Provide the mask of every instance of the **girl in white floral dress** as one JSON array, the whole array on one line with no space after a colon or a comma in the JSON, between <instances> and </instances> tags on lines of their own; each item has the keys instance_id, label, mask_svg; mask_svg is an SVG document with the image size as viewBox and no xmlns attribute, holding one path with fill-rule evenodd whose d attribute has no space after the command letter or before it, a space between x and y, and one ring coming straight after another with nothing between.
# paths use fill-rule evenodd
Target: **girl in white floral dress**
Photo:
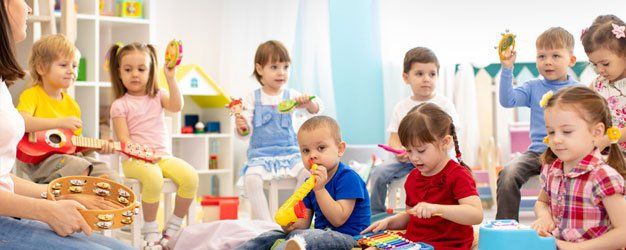
<instances>
[{"instance_id":1,"label":"girl in white floral dress","mask_svg":"<svg viewBox=\"0 0 626 250\"><path fill-rule=\"evenodd\" d=\"M589 28L582 31L581 38L584 48L590 62L598 75L596 79L591 83L590 87L595 90L606 99L613 118L613 124L617 126L622 132L622 136L619 142L621 149L626 152L626 32L625 34L626 25L623 20L614 15L602 15L597 17ZM607 148L610 144L609 140L606 136L603 140L596 143L599 148Z\"/></svg>"}]
</instances>

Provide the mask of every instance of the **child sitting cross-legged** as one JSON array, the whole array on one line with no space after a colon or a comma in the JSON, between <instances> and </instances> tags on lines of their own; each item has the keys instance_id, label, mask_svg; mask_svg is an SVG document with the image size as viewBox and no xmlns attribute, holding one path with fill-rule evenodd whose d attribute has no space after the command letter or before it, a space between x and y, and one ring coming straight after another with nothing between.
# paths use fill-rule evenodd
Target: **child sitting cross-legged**
<instances>
[{"instance_id":1,"label":"child sitting cross-legged","mask_svg":"<svg viewBox=\"0 0 626 250\"><path fill-rule=\"evenodd\" d=\"M279 230L268 231L243 244L239 249L270 249L275 242L280 239L287 239L286 243L282 243L274 249L346 249L351 249L357 244L353 237L369 225L371 215L369 197L365 184L358 174L348 166L340 162L340 157L344 154L346 144L341 139L339 127L335 120L326 116L316 116L308 120L300 127L297 137L304 164L307 169L311 169L311 162L318 165L317 169L311 171L312 177L316 180L314 189L305 197L304 202L306 208L305 217ZM313 215L315 214L314 229L309 229Z\"/></svg>"}]
</instances>

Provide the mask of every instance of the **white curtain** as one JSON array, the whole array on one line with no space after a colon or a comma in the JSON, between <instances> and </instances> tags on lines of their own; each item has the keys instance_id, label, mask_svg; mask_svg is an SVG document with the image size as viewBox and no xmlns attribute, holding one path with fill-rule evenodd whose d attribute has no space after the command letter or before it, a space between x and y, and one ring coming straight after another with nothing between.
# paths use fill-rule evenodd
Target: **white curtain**
<instances>
[{"instance_id":1,"label":"white curtain","mask_svg":"<svg viewBox=\"0 0 626 250\"><path fill-rule=\"evenodd\" d=\"M470 166L474 166L478 163L477 158L477 154L480 143L480 135L478 123L477 108L477 104L476 85L473 66L469 63L459 64L459 68L454 77L453 93L453 98L459 117L460 130L459 139L460 146L463 156L463 161Z\"/></svg>"}]
</instances>

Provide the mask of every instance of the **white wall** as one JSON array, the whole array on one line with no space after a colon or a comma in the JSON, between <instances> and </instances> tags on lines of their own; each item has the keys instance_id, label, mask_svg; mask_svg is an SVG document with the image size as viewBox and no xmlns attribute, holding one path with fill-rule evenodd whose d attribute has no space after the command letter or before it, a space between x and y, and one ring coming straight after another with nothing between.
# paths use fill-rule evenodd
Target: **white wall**
<instances>
[{"instance_id":1,"label":"white wall","mask_svg":"<svg viewBox=\"0 0 626 250\"><path fill-rule=\"evenodd\" d=\"M290 0L265 0L261 1L247 0L183 0L179 1L165 0L158 0L156 4L155 33L155 44L161 53L166 45L173 37L183 41L183 64L198 64L229 94L235 97L240 97L261 86L252 76L254 54L258 45L270 39L278 40L282 42L289 48L293 41L299 2ZM239 174L239 170L245 162L245 154L248 143L237 139L234 142L234 151L235 177Z\"/></svg>"},{"instance_id":2,"label":"white wall","mask_svg":"<svg viewBox=\"0 0 626 250\"><path fill-rule=\"evenodd\" d=\"M382 0L381 5L381 33L383 54L402 60L405 52L412 47L423 46L432 48L443 64L463 62L471 62L482 65L498 61L494 47L499 41L501 33L508 29L517 35L518 62L535 61L535 41L538 35L550 27L561 26L573 34L576 39L575 55L581 60L587 59L579 39L581 31L584 27L588 27L597 15L611 13L626 19L626 3L622 0L599 0L593 1L571 0L537 0L515 1L487 0L477 1L427 0Z\"/></svg>"}]
</instances>

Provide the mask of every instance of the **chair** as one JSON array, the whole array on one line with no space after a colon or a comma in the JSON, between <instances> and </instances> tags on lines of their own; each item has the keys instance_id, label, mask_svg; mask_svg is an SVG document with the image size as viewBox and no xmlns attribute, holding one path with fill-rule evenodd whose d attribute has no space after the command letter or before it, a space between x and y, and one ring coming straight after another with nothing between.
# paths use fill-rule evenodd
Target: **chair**
<instances>
[{"instance_id":1,"label":"chair","mask_svg":"<svg viewBox=\"0 0 626 250\"><path fill-rule=\"evenodd\" d=\"M294 177L289 177L291 178L273 179L268 181L264 181L264 189L268 189L268 199L270 214L273 219L278 209L281 204L279 204L279 190L289 190L294 191L297 187L296 188L297 183L297 179Z\"/></svg>"},{"instance_id":2,"label":"chair","mask_svg":"<svg viewBox=\"0 0 626 250\"><path fill-rule=\"evenodd\" d=\"M115 237L130 240L133 247L139 248L142 246L141 231L143 224L143 211L140 209L140 213L136 215L134 222L131 226L129 233L121 230L116 230ZM123 176L123 172L121 168L121 156L117 153L111 156L111 168L118 172L123 179L124 185L128 186L136 195L137 199L137 203L141 201L141 183L136 179L130 178L126 178ZM177 186L170 178L164 178L164 183L162 192L164 196L163 202L165 222L167 222L169 215L173 213L173 198L177 191ZM188 225L195 224L196 220L197 206L196 202L193 201L189 209L186 221Z\"/></svg>"},{"instance_id":3,"label":"chair","mask_svg":"<svg viewBox=\"0 0 626 250\"><path fill-rule=\"evenodd\" d=\"M406 182L407 176L396 180L395 180L390 183L388 187L387 196L387 208L395 211L399 210L400 211L406 208L405 204L406 198L406 192L404 188L404 183Z\"/></svg>"}]
</instances>

